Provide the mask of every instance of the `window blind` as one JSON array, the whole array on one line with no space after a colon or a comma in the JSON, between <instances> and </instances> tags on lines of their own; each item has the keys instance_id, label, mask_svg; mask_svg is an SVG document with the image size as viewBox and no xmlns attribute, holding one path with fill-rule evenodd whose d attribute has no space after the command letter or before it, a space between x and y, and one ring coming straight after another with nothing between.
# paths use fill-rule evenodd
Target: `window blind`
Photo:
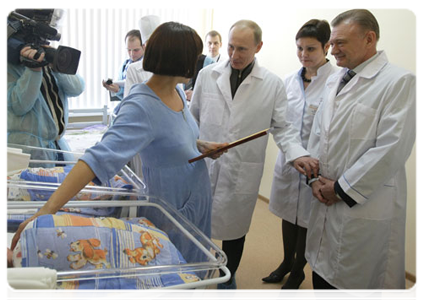
<instances>
[{"instance_id":1,"label":"window blind","mask_svg":"<svg viewBox=\"0 0 423 300\"><path fill-rule=\"evenodd\" d=\"M109 101L109 93L102 85L102 80L109 78L116 79L123 62L128 58L125 41L126 33L133 29L139 29L138 24L139 19L146 15L156 15L160 17L161 22L174 21L182 23L191 27L203 38L207 31L211 29L212 9L189 9L183 8L163 9L77 9L65 9L65 14L60 31L62 37L60 42L51 43L55 48L60 44L78 49L82 52L77 73L84 78L86 86L85 90L79 97L71 98L69 104L69 109L84 109L101 108L105 105L112 108L118 103Z\"/></svg>"}]
</instances>

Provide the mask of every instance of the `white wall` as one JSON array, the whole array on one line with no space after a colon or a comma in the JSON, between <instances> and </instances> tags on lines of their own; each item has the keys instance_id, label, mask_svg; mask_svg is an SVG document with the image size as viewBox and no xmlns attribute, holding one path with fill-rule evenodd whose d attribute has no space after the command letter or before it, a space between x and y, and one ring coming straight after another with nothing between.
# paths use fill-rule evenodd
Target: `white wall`
<instances>
[{"instance_id":1,"label":"white wall","mask_svg":"<svg viewBox=\"0 0 423 300\"><path fill-rule=\"evenodd\" d=\"M300 68L301 66L296 56L295 36L299 28L307 21L312 18L325 19L329 22L344 9L306 9L296 8L292 9L286 8L282 9L266 7L242 8L237 10L224 7L214 9L213 18L213 28L221 33L225 47L227 43L228 30L233 23L241 19L250 19L258 23L263 31L263 48L257 56L259 63L275 73L281 77ZM385 50L391 62L415 73L416 69L416 19L414 13L408 10L373 9L372 11L378 20L381 30L381 36L378 46L379 50ZM416 160L415 150L407 164L408 186L408 205L406 247L406 270L412 274L416 274L416 184L415 172ZM264 175L260 189L260 194L269 199L274 166L278 150L273 140L269 138ZM329 53L328 57L334 65L336 63Z\"/></svg>"}]
</instances>

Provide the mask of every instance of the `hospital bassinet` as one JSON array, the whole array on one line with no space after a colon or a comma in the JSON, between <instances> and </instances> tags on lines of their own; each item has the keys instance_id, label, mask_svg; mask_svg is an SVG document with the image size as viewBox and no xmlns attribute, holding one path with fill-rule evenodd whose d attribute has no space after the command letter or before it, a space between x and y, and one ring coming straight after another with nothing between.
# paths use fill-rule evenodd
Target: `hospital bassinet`
<instances>
[{"instance_id":1,"label":"hospital bassinet","mask_svg":"<svg viewBox=\"0 0 423 300\"><path fill-rule=\"evenodd\" d=\"M88 195L104 196L102 200L84 201L72 200L65 205L63 214L71 213L78 216L86 209L99 211L110 210L114 213L110 216L118 218L144 217L165 233L181 254L194 252L201 253L194 256L184 255L184 260L177 264L169 264L159 265L152 263L124 268L116 267L95 269L97 268L74 270L65 270L57 271L57 287L72 286L84 286L100 288L105 286L97 283L106 280L116 280L133 282L134 278L138 279L138 284L120 285L124 288L140 288L140 284L146 288L198 288L227 281L230 275L226 266L226 256L215 244L182 215L164 201L156 197L144 194L144 183L128 168L124 168L118 174L131 183L131 188L87 186L84 190ZM8 219L15 221L27 217L43 206L44 201L12 201L8 201ZM8 180L7 189L21 190L28 194L36 194L36 192L51 193L58 187L60 183L45 183L17 180ZM89 282L97 282L93 285L83 285ZM219 269L226 274L220 277ZM65 162L66 166L75 162ZM12 225L8 231L14 231ZM37 164L43 163L37 160ZM144 281L149 283L144 285Z\"/></svg>"}]
</instances>

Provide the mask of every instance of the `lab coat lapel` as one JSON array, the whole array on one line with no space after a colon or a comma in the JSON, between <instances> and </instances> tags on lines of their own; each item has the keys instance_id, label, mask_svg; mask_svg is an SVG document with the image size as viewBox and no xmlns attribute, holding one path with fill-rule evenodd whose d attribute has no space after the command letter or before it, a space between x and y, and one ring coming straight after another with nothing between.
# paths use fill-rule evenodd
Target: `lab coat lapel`
<instances>
[{"instance_id":1,"label":"lab coat lapel","mask_svg":"<svg viewBox=\"0 0 423 300\"><path fill-rule=\"evenodd\" d=\"M339 92L338 96L342 96L342 95L347 93L354 89L360 78L363 78L370 79L377 75L381 70L388 62L387 58L384 52L382 51L381 51L378 57L374 58L376 59L364 68L364 69L351 79L349 83Z\"/></svg>"},{"instance_id":2,"label":"lab coat lapel","mask_svg":"<svg viewBox=\"0 0 423 300\"><path fill-rule=\"evenodd\" d=\"M324 122L321 126L323 133L327 133L329 130L330 125L334 112L335 98L336 100L337 94L336 96L337 87L343 75L343 72L339 72L335 77L335 75L328 80L326 84L327 84L327 90L329 91L327 100L327 105L325 105L325 109L323 112L323 117L322 119Z\"/></svg>"},{"instance_id":3,"label":"lab coat lapel","mask_svg":"<svg viewBox=\"0 0 423 300\"><path fill-rule=\"evenodd\" d=\"M255 59L254 65L252 70L251 71L251 72L244 80L241 85L249 85L253 82L253 78L256 78L262 80L264 79L264 73L263 69L259 66L257 59Z\"/></svg>"},{"instance_id":4,"label":"lab coat lapel","mask_svg":"<svg viewBox=\"0 0 423 300\"><path fill-rule=\"evenodd\" d=\"M349 92L355 86L358 81L359 76L357 75L356 75L349 81L347 85L344 86L338 94L337 96L341 96ZM338 88L335 88L335 94L337 89Z\"/></svg>"},{"instance_id":5,"label":"lab coat lapel","mask_svg":"<svg viewBox=\"0 0 423 300\"><path fill-rule=\"evenodd\" d=\"M226 63L219 63L214 69L214 71L218 72L220 74L216 82L219 89L222 94L224 99L228 106L231 111L232 107L232 100L230 82L231 67L230 66L229 61Z\"/></svg>"},{"instance_id":6,"label":"lab coat lapel","mask_svg":"<svg viewBox=\"0 0 423 300\"><path fill-rule=\"evenodd\" d=\"M338 74L337 76L330 77L327 82L326 85L327 96L323 107L325 108L321 110L322 117L321 118L320 130L319 153L320 156L319 159L321 162L320 166L322 174L327 174L327 166L326 162L328 162L327 151L321 149L327 149L329 140L329 134L331 121L334 113L334 109L336 94L336 90L337 84L342 76Z\"/></svg>"},{"instance_id":7,"label":"lab coat lapel","mask_svg":"<svg viewBox=\"0 0 423 300\"><path fill-rule=\"evenodd\" d=\"M248 86L252 84L255 84L255 80L263 80L264 78L264 73L263 69L259 67L257 60L255 60L255 62L250 74L246 77L238 88L238 89L232 102L237 101L237 99L244 99L249 96L250 93L248 89L249 88Z\"/></svg>"}]
</instances>

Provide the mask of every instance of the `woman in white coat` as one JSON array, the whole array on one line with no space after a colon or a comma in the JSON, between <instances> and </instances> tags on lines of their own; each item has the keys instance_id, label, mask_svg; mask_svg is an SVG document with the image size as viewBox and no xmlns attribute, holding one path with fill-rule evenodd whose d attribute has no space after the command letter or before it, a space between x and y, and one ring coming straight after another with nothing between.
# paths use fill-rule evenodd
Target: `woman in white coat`
<instances>
[{"instance_id":1,"label":"woman in white coat","mask_svg":"<svg viewBox=\"0 0 423 300\"><path fill-rule=\"evenodd\" d=\"M269 207L270 211L282 219L282 231L284 254L284 258L279 267L268 276L262 279L265 282L272 283L281 282L286 274L291 273L281 289L298 289L305 277L303 269L306 263L304 254L307 228L312 196L311 189L306 183L306 177L298 172L291 165L286 163L285 155L280 150L275 167ZM322 92L326 79L338 69L330 64L326 57L329 47L330 27L327 21L312 19L303 25L299 30L295 38L297 47L297 55L303 67L285 78L284 83L287 91L288 103L287 117L298 130L304 148L307 148L308 140L315 114L322 100Z\"/></svg>"}]
</instances>

